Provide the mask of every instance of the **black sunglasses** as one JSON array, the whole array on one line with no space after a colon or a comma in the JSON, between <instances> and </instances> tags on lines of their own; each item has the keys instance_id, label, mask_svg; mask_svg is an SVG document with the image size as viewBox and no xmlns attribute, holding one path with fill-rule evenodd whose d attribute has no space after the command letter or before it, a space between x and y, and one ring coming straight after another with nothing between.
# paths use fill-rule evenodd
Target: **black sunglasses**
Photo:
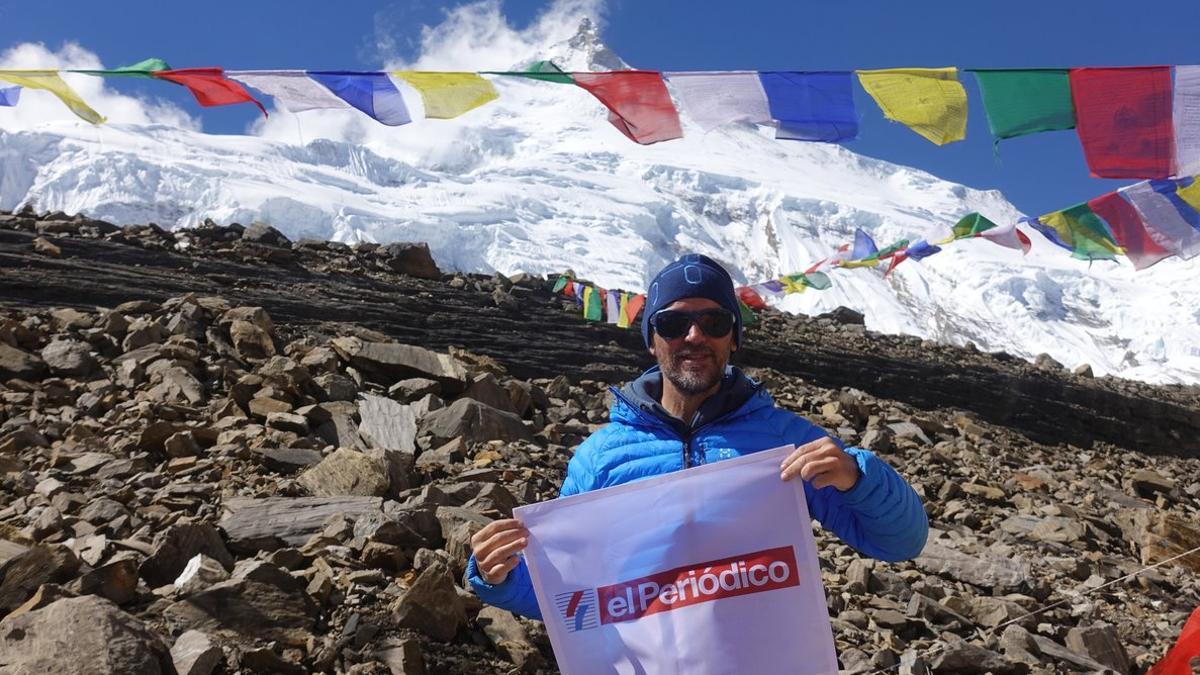
<instances>
[{"instance_id":1,"label":"black sunglasses","mask_svg":"<svg viewBox=\"0 0 1200 675\"><path fill-rule=\"evenodd\" d=\"M735 318L728 310L715 308L697 312L691 312L672 310L662 310L654 314L651 319L651 324L657 334L667 340L677 339L687 334L693 324L697 325L704 334L712 338L722 338L729 334L734 326Z\"/></svg>"}]
</instances>

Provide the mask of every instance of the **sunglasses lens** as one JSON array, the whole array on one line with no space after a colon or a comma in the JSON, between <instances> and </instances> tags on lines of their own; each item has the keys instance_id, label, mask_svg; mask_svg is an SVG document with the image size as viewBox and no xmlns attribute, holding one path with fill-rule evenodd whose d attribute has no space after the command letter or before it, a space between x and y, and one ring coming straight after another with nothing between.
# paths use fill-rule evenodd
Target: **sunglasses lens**
<instances>
[{"instance_id":1,"label":"sunglasses lens","mask_svg":"<svg viewBox=\"0 0 1200 675\"><path fill-rule=\"evenodd\" d=\"M710 337L717 338L723 337L729 334L733 326L734 320L733 316L725 311L717 310L715 311L702 313L698 318L698 324L703 332Z\"/></svg>"},{"instance_id":2,"label":"sunglasses lens","mask_svg":"<svg viewBox=\"0 0 1200 675\"><path fill-rule=\"evenodd\" d=\"M687 313L668 311L664 311L655 315L654 320L654 327L658 334L665 339L670 340L676 339L684 335L689 329L691 322L691 318Z\"/></svg>"}]
</instances>

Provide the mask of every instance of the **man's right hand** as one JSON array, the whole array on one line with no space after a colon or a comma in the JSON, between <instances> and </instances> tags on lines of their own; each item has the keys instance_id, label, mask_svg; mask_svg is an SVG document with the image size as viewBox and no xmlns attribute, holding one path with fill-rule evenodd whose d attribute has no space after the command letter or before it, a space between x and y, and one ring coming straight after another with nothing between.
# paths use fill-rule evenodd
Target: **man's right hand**
<instances>
[{"instance_id":1,"label":"man's right hand","mask_svg":"<svg viewBox=\"0 0 1200 675\"><path fill-rule=\"evenodd\" d=\"M492 522L483 528L472 537L471 544L480 576L488 583L495 585L503 582L520 561L519 553L524 550L528 543L529 531L516 519L504 519Z\"/></svg>"}]
</instances>

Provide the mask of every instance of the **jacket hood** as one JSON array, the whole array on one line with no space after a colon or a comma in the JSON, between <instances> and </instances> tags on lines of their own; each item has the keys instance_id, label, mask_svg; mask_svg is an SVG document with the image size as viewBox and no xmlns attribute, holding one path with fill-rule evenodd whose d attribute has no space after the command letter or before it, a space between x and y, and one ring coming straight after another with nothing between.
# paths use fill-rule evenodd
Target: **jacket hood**
<instances>
[{"instance_id":1,"label":"jacket hood","mask_svg":"<svg viewBox=\"0 0 1200 675\"><path fill-rule=\"evenodd\" d=\"M692 420L684 421L671 415L660 403L663 389L663 374L658 366L654 366L626 385L619 391L610 414L611 420L634 424L648 417L673 429L680 435L718 419L737 413L744 414L773 404L771 398L763 388L734 366L727 366L719 389L702 403Z\"/></svg>"}]
</instances>

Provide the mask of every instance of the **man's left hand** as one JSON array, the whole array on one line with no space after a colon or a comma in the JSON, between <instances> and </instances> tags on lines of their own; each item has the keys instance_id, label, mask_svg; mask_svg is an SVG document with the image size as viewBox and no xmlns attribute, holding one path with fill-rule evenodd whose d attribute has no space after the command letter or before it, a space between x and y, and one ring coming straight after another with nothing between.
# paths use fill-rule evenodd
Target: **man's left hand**
<instances>
[{"instance_id":1,"label":"man's left hand","mask_svg":"<svg viewBox=\"0 0 1200 675\"><path fill-rule=\"evenodd\" d=\"M831 439L827 437L800 446L781 463L781 479L785 481L790 480L798 476L812 484L814 488L823 488L831 485L843 492L852 489L861 475L855 458L841 448Z\"/></svg>"}]
</instances>

